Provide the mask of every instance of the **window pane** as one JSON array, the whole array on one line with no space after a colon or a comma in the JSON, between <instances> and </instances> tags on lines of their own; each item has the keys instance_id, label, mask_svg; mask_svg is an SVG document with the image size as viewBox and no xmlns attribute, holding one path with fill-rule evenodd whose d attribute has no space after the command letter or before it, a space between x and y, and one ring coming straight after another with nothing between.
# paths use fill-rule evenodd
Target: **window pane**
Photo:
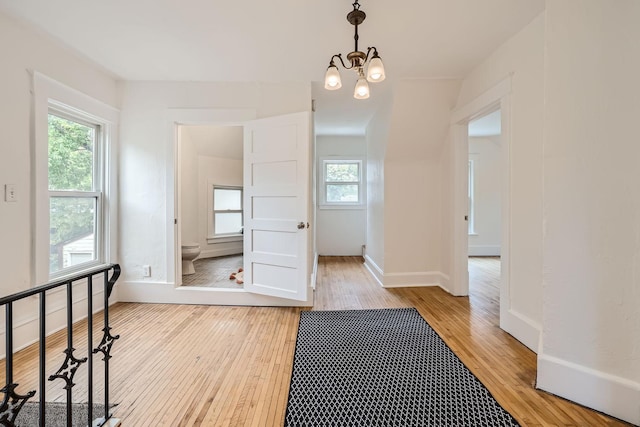
<instances>
[{"instance_id":1,"label":"window pane","mask_svg":"<svg viewBox=\"0 0 640 427\"><path fill-rule=\"evenodd\" d=\"M359 181L359 163L325 163L326 171L326 182L355 182Z\"/></svg>"},{"instance_id":2,"label":"window pane","mask_svg":"<svg viewBox=\"0 0 640 427\"><path fill-rule=\"evenodd\" d=\"M326 186L326 192L327 202L359 202L358 187L360 187L356 184L351 184L347 185L343 184L331 184Z\"/></svg>"},{"instance_id":3,"label":"window pane","mask_svg":"<svg viewBox=\"0 0 640 427\"><path fill-rule=\"evenodd\" d=\"M225 189L216 188L214 191L214 210L242 210L242 194L241 190L233 189Z\"/></svg>"},{"instance_id":4,"label":"window pane","mask_svg":"<svg viewBox=\"0 0 640 427\"><path fill-rule=\"evenodd\" d=\"M242 213L215 213L215 228L214 232L216 235L221 234L234 234L242 232Z\"/></svg>"},{"instance_id":5,"label":"window pane","mask_svg":"<svg viewBox=\"0 0 640 427\"><path fill-rule=\"evenodd\" d=\"M48 148L49 190L58 190L93 191L93 175L96 128L72 121L50 114L48 118Z\"/></svg>"},{"instance_id":6,"label":"window pane","mask_svg":"<svg viewBox=\"0 0 640 427\"><path fill-rule=\"evenodd\" d=\"M50 202L50 274L68 267L97 259L95 246L96 198L83 198L51 197Z\"/></svg>"}]
</instances>

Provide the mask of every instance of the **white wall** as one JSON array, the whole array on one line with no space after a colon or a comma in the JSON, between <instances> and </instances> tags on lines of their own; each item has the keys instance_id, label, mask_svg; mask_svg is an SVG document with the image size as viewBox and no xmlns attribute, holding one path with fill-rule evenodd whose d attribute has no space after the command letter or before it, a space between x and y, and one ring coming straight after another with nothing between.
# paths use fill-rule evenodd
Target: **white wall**
<instances>
[{"instance_id":1,"label":"white wall","mask_svg":"<svg viewBox=\"0 0 640 427\"><path fill-rule=\"evenodd\" d=\"M385 178L384 161L388 140L390 119L393 100L389 99L374 115L368 124L366 131L367 157L367 177L366 246L365 265L381 283L383 279L385 234L384 236L384 213L385 203L384 194Z\"/></svg>"},{"instance_id":2,"label":"white wall","mask_svg":"<svg viewBox=\"0 0 640 427\"><path fill-rule=\"evenodd\" d=\"M547 2L546 31L544 174L544 250L543 265L544 283L543 340L538 360L538 387L636 424L640 424L640 197L637 185L640 180L638 132L637 124L640 113L640 48L640 3L635 0L560 0Z\"/></svg>"},{"instance_id":3,"label":"white wall","mask_svg":"<svg viewBox=\"0 0 640 427\"><path fill-rule=\"evenodd\" d=\"M153 290L155 285L172 283L174 277L168 277L167 255L168 229L174 220L168 216L167 189L173 186L170 171L173 167L170 161L173 147L169 130L169 114L176 109L209 109L213 110L254 109L260 118L301 111L309 111L311 106L311 91L309 83L272 84L262 83L189 83L167 82L125 82L121 88L122 107L121 118L121 181L128 184L121 192L120 217L121 251L124 274L123 284L136 284L139 297L147 289ZM151 278L142 278L142 267L145 263L151 266L153 274Z\"/></svg>"},{"instance_id":4,"label":"white wall","mask_svg":"<svg viewBox=\"0 0 640 427\"><path fill-rule=\"evenodd\" d=\"M511 85L511 122L503 125L510 129L510 162L507 172L510 178L510 233L509 250L510 270L509 277L510 291L509 307L505 307L506 318L501 319L501 323L509 333L536 349L537 336L541 330L542 312L542 149L544 95L544 37L545 21L543 13L499 48L463 80L456 108L462 108L500 82L510 77Z\"/></svg>"},{"instance_id":5,"label":"white wall","mask_svg":"<svg viewBox=\"0 0 640 427\"><path fill-rule=\"evenodd\" d=\"M184 131L184 127L179 127L179 134L180 168L181 171L180 182L180 192L179 196L181 210L179 215L181 224L181 235L182 242L199 242L198 225L198 154L189 133Z\"/></svg>"},{"instance_id":6,"label":"white wall","mask_svg":"<svg viewBox=\"0 0 640 427\"><path fill-rule=\"evenodd\" d=\"M412 285L442 285L445 279L441 273L441 251L439 245L442 237L441 176L440 156L448 138L450 114L458 95L460 81L448 79L430 80L409 80L396 83L389 136L385 159L385 286Z\"/></svg>"},{"instance_id":7,"label":"white wall","mask_svg":"<svg viewBox=\"0 0 640 427\"><path fill-rule=\"evenodd\" d=\"M113 107L117 107L117 85L115 77L105 72L67 49L0 12L0 51L3 55L0 70L0 125L2 132L0 139L0 246L0 270L4 273L0 285L0 294L5 296L42 283L35 283L32 274L32 212L34 208L31 201L32 181L30 142L32 138L31 117L31 70L37 71L63 84L86 94ZM14 308L14 317L16 324L23 324L22 328L14 334L14 343L17 348L37 339L37 322L33 322L37 312L32 300L26 305L19 305ZM64 324L64 317L58 317L64 307L64 294L59 294L49 298L50 328L54 329ZM4 202L4 184L15 184L17 192L17 202ZM86 314L85 303L76 308L75 313L79 316ZM0 337L0 345L4 348L4 337ZM78 300L85 298L78 294Z\"/></svg>"},{"instance_id":8,"label":"white wall","mask_svg":"<svg viewBox=\"0 0 640 427\"><path fill-rule=\"evenodd\" d=\"M468 252L470 256L499 256L501 241L501 193L502 189L501 176L502 170L500 136L469 137L469 160L473 161L474 177L473 195L474 205L474 234L469 235L469 243Z\"/></svg>"},{"instance_id":9,"label":"white wall","mask_svg":"<svg viewBox=\"0 0 640 427\"><path fill-rule=\"evenodd\" d=\"M319 255L338 256L353 256L362 254L362 246L366 241L366 206L358 209L324 209L318 206L316 214L317 251ZM316 139L316 152L318 175L318 194L321 195L322 176L322 166L320 162L322 157L358 157L366 160L366 140L364 136L325 136L319 135ZM363 188L363 196L366 201L366 184ZM364 162L364 176L366 180L366 162Z\"/></svg>"},{"instance_id":10,"label":"white wall","mask_svg":"<svg viewBox=\"0 0 640 427\"><path fill-rule=\"evenodd\" d=\"M441 285L448 279L441 272L442 211L441 204L441 168L440 159L448 137L451 110L457 98L460 81L448 79L410 80L396 82L393 92L393 103L389 112L383 111L373 118L367 129L369 177L369 209L367 235L367 265L385 287ZM388 128L383 122L390 113ZM381 188L385 197L379 199Z\"/></svg>"}]
</instances>

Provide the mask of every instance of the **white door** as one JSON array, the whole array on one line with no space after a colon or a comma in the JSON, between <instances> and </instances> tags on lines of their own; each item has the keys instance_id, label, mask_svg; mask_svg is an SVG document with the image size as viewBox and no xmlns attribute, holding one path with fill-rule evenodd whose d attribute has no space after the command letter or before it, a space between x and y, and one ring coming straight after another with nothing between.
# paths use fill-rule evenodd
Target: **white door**
<instances>
[{"instance_id":1,"label":"white door","mask_svg":"<svg viewBox=\"0 0 640 427\"><path fill-rule=\"evenodd\" d=\"M309 266L307 251L310 233L309 229L310 157L310 113L306 112L255 120L246 124L244 130L244 289L250 292L297 300L307 300Z\"/></svg>"}]
</instances>

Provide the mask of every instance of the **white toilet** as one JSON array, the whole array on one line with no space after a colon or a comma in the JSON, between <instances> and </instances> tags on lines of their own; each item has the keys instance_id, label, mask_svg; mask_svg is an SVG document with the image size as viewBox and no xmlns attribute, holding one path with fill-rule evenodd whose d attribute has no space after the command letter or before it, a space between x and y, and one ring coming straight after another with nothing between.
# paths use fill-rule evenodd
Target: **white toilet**
<instances>
[{"instance_id":1,"label":"white toilet","mask_svg":"<svg viewBox=\"0 0 640 427\"><path fill-rule=\"evenodd\" d=\"M198 243L188 242L182 244L181 248L182 256L182 274L185 275L194 274L195 270L193 262L200 254L200 248Z\"/></svg>"}]
</instances>

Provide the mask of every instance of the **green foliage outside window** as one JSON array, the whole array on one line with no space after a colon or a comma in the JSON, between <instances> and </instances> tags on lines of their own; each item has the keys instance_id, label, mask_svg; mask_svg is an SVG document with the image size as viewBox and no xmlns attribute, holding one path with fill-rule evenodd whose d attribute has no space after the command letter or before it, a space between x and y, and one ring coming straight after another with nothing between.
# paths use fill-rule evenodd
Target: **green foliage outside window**
<instances>
[{"instance_id":1,"label":"green foliage outside window","mask_svg":"<svg viewBox=\"0 0 640 427\"><path fill-rule=\"evenodd\" d=\"M96 128L49 114L48 119L48 183L50 191L94 191L94 157L96 134ZM58 197L52 196L50 202L50 273L63 269L61 252L63 245L90 235L94 233L95 219L95 198L77 197Z\"/></svg>"},{"instance_id":2,"label":"green foliage outside window","mask_svg":"<svg viewBox=\"0 0 640 427\"><path fill-rule=\"evenodd\" d=\"M326 182L359 182L359 163L326 163Z\"/></svg>"},{"instance_id":3,"label":"green foliage outside window","mask_svg":"<svg viewBox=\"0 0 640 427\"><path fill-rule=\"evenodd\" d=\"M55 116L50 113L48 121L49 125L48 138L49 154L48 152L49 184L49 190L62 190L93 191L93 157L95 134L95 128Z\"/></svg>"},{"instance_id":4,"label":"green foliage outside window","mask_svg":"<svg viewBox=\"0 0 640 427\"><path fill-rule=\"evenodd\" d=\"M327 162L325 164L325 177L326 201L330 203L348 203L359 202L359 183L360 179L359 162Z\"/></svg>"}]
</instances>

